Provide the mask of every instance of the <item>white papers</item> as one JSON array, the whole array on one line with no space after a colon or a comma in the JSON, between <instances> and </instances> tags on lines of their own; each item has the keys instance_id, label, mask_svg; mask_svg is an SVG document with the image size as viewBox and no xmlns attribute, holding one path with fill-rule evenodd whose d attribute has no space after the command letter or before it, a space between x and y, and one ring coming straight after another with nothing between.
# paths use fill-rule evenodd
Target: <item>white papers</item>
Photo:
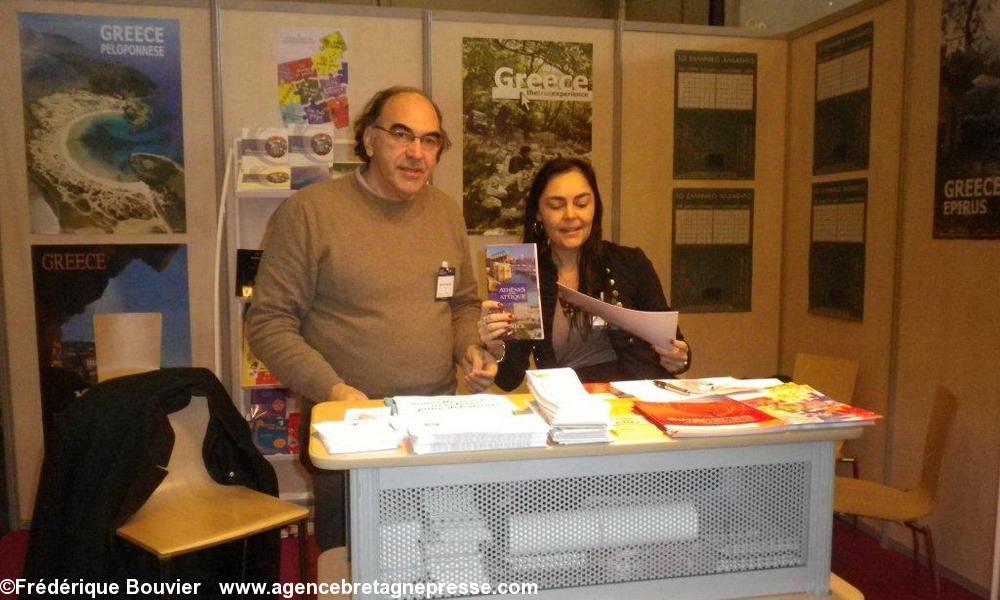
<instances>
[{"instance_id":1,"label":"white papers","mask_svg":"<svg viewBox=\"0 0 1000 600\"><path fill-rule=\"evenodd\" d=\"M518 409L506 396L491 394L473 394L458 396L396 396L388 399L398 415L409 417L422 417L445 414L454 416L463 415L470 418L506 417L514 413Z\"/></svg>"},{"instance_id":2,"label":"white papers","mask_svg":"<svg viewBox=\"0 0 1000 600\"><path fill-rule=\"evenodd\" d=\"M397 448L404 434L392 426L388 419L377 419L373 418L354 421L330 421L314 423L312 427L327 450L331 454L362 452L368 452L393 449Z\"/></svg>"},{"instance_id":3,"label":"white papers","mask_svg":"<svg viewBox=\"0 0 1000 600\"><path fill-rule=\"evenodd\" d=\"M535 413L514 414L517 407L505 396L486 394L475 394L462 396L399 396L389 399L397 412L398 424L407 431L412 438L412 450L417 454L463 451L472 451L546 446L549 426Z\"/></svg>"},{"instance_id":4,"label":"white papers","mask_svg":"<svg viewBox=\"0 0 1000 600\"><path fill-rule=\"evenodd\" d=\"M558 293L562 298L590 314L600 317L610 324L625 330L654 345L665 348L670 347L670 341L676 338L678 315L677 311L642 311L620 307L589 296L558 283Z\"/></svg>"},{"instance_id":5,"label":"white papers","mask_svg":"<svg viewBox=\"0 0 1000 600\"><path fill-rule=\"evenodd\" d=\"M580 382L575 372L569 368L527 370L526 375L528 386L537 401L533 406L545 419L552 428L551 437L553 442L561 444L607 442L614 441L609 432L612 422L609 404L590 395Z\"/></svg>"},{"instance_id":6,"label":"white papers","mask_svg":"<svg viewBox=\"0 0 1000 600\"><path fill-rule=\"evenodd\" d=\"M406 427L412 438L413 451L417 454L462 451L472 451L546 446L549 429L548 425L537 415L532 413L517 415L509 415L503 418L471 420L447 416L439 419L415 420L408 420Z\"/></svg>"}]
</instances>

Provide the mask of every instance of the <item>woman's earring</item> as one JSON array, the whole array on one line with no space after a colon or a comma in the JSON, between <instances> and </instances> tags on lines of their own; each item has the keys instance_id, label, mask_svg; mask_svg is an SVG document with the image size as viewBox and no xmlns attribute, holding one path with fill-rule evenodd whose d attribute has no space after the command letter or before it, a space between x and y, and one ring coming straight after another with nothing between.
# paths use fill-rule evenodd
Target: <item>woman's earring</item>
<instances>
[{"instance_id":1,"label":"woman's earring","mask_svg":"<svg viewBox=\"0 0 1000 600\"><path fill-rule=\"evenodd\" d=\"M547 239L545 233L544 226L542 222L536 219L533 224L533 232L536 239Z\"/></svg>"}]
</instances>

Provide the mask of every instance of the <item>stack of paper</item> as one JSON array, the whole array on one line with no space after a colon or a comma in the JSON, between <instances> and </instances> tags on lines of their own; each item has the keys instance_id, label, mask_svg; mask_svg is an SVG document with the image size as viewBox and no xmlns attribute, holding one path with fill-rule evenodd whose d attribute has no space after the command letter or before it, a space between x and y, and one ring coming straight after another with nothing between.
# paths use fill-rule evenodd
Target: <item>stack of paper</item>
<instances>
[{"instance_id":1,"label":"stack of paper","mask_svg":"<svg viewBox=\"0 0 1000 600\"><path fill-rule=\"evenodd\" d=\"M353 421L332 421L315 423L312 428L318 435L324 446L330 454L379 451L397 448L405 434L394 427L388 418L370 418Z\"/></svg>"},{"instance_id":2,"label":"stack of paper","mask_svg":"<svg viewBox=\"0 0 1000 600\"><path fill-rule=\"evenodd\" d=\"M607 402L593 397L586 391L573 370L568 368L531 370L526 372L528 386L535 398L535 406L551 428L551 438L554 443L565 444L605 442L613 441L610 431L613 422L610 416L610 406Z\"/></svg>"},{"instance_id":3,"label":"stack of paper","mask_svg":"<svg viewBox=\"0 0 1000 600\"><path fill-rule=\"evenodd\" d=\"M546 446L550 427L534 413L517 415L507 415L501 418L477 419L462 416L444 415L437 418L406 420L406 427L412 439L412 449L417 454L463 451L473 451Z\"/></svg>"},{"instance_id":4,"label":"stack of paper","mask_svg":"<svg viewBox=\"0 0 1000 600\"><path fill-rule=\"evenodd\" d=\"M413 417L419 418L436 417L443 415L458 417L463 416L473 419L483 419L508 417L516 411L517 407L505 396L492 394L473 394L457 396L397 396L386 399L389 405L397 415L408 418Z\"/></svg>"},{"instance_id":5,"label":"stack of paper","mask_svg":"<svg viewBox=\"0 0 1000 600\"><path fill-rule=\"evenodd\" d=\"M469 451L546 446L549 427L543 420L533 413L515 415L516 406L502 395L476 394L464 396L399 396L389 399L396 412L400 425L406 429L412 439L413 452L419 454L460 451Z\"/></svg>"}]
</instances>

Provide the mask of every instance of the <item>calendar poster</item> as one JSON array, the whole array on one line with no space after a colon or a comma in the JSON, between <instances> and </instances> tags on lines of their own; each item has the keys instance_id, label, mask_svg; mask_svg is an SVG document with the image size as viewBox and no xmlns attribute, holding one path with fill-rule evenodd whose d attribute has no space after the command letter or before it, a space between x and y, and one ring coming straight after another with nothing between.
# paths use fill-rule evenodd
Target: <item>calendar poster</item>
<instances>
[{"instance_id":1,"label":"calendar poster","mask_svg":"<svg viewBox=\"0 0 1000 600\"><path fill-rule=\"evenodd\" d=\"M816 43L816 81L813 170L814 174L825 174L867 169L869 162L869 146L871 111L871 84L873 24L870 22Z\"/></svg>"},{"instance_id":2,"label":"calendar poster","mask_svg":"<svg viewBox=\"0 0 1000 600\"><path fill-rule=\"evenodd\" d=\"M814 184L812 194L811 239L809 265L809 312L816 314L850 320L862 321L863 313L865 262L865 234L867 191L867 179L848 180Z\"/></svg>"},{"instance_id":3,"label":"calendar poster","mask_svg":"<svg viewBox=\"0 0 1000 600\"><path fill-rule=\"evenodd\" d=\"M706 52L677 50L675 57L675 76L674 179L753 179L755 159L755 127L757 54L748 53Z\"/></svg>"},{"instance_id":4,"label":"calendar poster","mask_svg":"<svg viewBox=\"0 0 1000 600\"><path fill-rule=\"evenodd\" d=\"M752 269L753 189L675 189L673 199L673 232L671 282L672 308L688 312L749 312L751 307Z\"/></svg>"}]
</instances>

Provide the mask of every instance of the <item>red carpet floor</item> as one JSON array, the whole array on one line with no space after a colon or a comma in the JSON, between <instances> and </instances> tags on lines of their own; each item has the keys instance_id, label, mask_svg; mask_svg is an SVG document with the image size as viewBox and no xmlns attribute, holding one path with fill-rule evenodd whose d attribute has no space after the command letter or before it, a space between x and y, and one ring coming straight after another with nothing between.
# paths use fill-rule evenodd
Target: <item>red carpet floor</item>
<instances>
[{"instance_id":1,"label":"red carpet floor","mask_svg":"<svg viewBox=\"0 0 1000 600\"><path fill-rule=\"evenodd\" d=\"M923 564L916 568L910 556L881 548L876 539L840 520L835 518L833 534L832 570L862 592L867 600L930 600L934 599L932 578L929 569ZM12 532L0 540L0 580L18 577L22 570L27 541L27 531ZM297 543L294 537L283 542L281 573L283 582L298 582ZM942 592L939 600L982 600L959 586L942 577ZM315 581L315 567L318 550L311 540L311 578ZM0 594L0 600L12 600L15 596Z\"/></svg>"},{"instance_id":2,"label":"red carpet floor","mask_svg":"<svg viewBox=\"0 0 1000 600\"><path fill-rule=\"evenodd\" d=\"M852 527L850 523L834 518L832 557L832 571L861 591L867 600L934 600L933 578L924 558L917 568L910 554L903 554L882 548L876 538ZM979 597L942 576L940 600L982 600L985 596Z\"/></svg>"}]
</instances>

